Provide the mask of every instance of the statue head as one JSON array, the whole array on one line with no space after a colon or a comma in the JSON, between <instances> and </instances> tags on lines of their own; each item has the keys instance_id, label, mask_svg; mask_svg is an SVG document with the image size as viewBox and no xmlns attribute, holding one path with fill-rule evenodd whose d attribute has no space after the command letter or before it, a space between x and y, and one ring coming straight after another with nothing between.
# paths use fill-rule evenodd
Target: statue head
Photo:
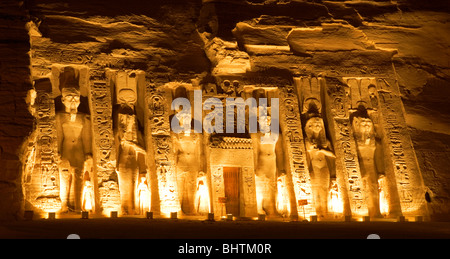
<instances>
[{"instance_id":1,"label":"statue head","mask_svg":"<svg viewBox=\"0 0 450 259\"><path fill-rule=\"evenodd\" d=\"M264 106L260 105L258 108L259 112L259 117L258 117L260 125L260 131L263 133L270 133L271 129L270 130L271 122L271 108L269 107Z\"/></svg>"},{"instance_id":2,"label":"statue head","mask_svg":"<svg viewBox=\"0 0 450 259\"><path fill-rule=\"evenodd\" d=\"M370 99L371 98L376 98L376 93L377 89L376 89L375 85L371 84L368 87L368 91Z\"/></svg>"},{"instance_id":3,"label":"statue head","mask_svg":"<svg viewBox=\"0 0 450 259\"><path fill-rule=\"evenodd\" d=\"M327 142L325 129L323 120L321 117L315 116L311 116L307 121L305 125L305 132L309 141L314 143L318 145L317 146L325 148L328 146Z\"/></svg>"},{"instance_id":4,"label":"statue head","mask_svg":"<svg viewBox=\"0 0 450 259\"><path fill-rule=\"evenodd\" d=\"M71 87L64 87L66 88L62 88L62 103L64 104L66 112L73 114L78 112L78 107L80 104L80 93L78 89Z\"/></svg>"},{"instance_id":5,"label":"statue head","mask_svg":"<svg viewBox=\"0 0 450 259\"><path fill-rule=\"evenodd\" d=\"M359 141L369 143L372 138L373 140L374 134L374 128L372 120L370 118L360 117L354 117L352 123L354 134L358 142Z\"/></svg>"},{"instance_id":6,"label":"statue head","mask_svg":"<svg viewBox=\"0 0 450 259\"><path fill-rule=\"evenodd\" d=\"M134 115L124 114L119 114L119 138L125 140L133 142L137 142L137 134L136 123Z\"/></svg>"},{"instance_id":7,"label":"statue head","mask_svg":"<svg viewBox=\"0 0 450 259\"><path fill-rule=\"evenodd\" d=\"M350 117L350 121L351 121L354 134L355 137L358 142L363 143L369 144L374 138L375 134L373 121L370 118L367 111L363 106L359 106L356 112L353 113Z\"/></svg>"},{"instance_id":8,"label":"statue head","mask_svg":"<svg viewBox=\"0 0 450 259\"><path fill-rule=\"evenodd\" d=\"M324 127L322 118L318 117L311 117L307 122L305 128L306 126L306 130L312 132L310 133L319 134L322 130L323 132Z\"/></svg>"}]
</instances>

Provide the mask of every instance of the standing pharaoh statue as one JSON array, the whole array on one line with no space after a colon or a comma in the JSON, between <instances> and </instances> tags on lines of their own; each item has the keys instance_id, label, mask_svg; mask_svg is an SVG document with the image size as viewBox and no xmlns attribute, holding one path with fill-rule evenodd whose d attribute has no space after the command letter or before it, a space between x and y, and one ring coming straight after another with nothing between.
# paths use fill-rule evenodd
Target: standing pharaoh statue
<instances>
[{"instance_id":1,"label":"standing pharaoh statue","mask_svg":"<svg viewBox=\"0 0 450 259\"><path fill-rule=\"evenodd\" d=\"M364 188L368 196L368 202L369 216L374 217L381 217L380 208L380 199L378 187L379 171L380 166L378 153L374 127L372 120L369 117L366 110L359 109L358 111L353 114L352 123L353 130L356 141L359 161L360 163L362 177Z\"/></svg>"},{"instance_id":2,"label":"standing pharaoh statue","mask_svg":"<svg viewBox=\"0 0 450 259\"><path fill-rule=\"evenodd\" d=\"M257 200L258 214L266 214L270 216L274 216L277 215L276 204L277 182L277 163L276 146L278 138L278 135L271 135L270 130L271 121L270 108L259 106L260 113L259 120L261 133L258 133L255 140L258 144L256 169L256 178ZM261 112L261 109L266 109L266 112Z\"/></svg>"},{"instance_id":3,"label":"standing pharaoh statue","mask_svg":"<svg viewBox=\"0 0 450 259\"><path fill-rule=\"evenodd\" d=\"M317 215L322 218L328 215L328 199L331 182L331 160L335 158L335 156L331 148L331 143L326 137L325 129L323 120L320 116L313 116L308 119L305 126L306 139L305 140L306 149L308 154L309 165L311 177L312 187Z\"/></svg>"},{"instance_id":4,"label":"standing pharaoh statue","mask_svg":"<svg viewBox=\"0 0 450 259\"><path fill-rule=\"evenodd\" d=\"M136 189L139 176L139 173L146 174L145 155L145 151L142 146L142 139L137 128L135 116L132 109L126 106L120 108L117 115L118 123L116 135L116 140L118 144L118 156L117 160L118 166L119 189L121 198L122 210L122 214L135 214L139 202L136 193Z\"/></svg>"},{"instance_id":5,"label":"standing pharaoh statue","mask_svg":"<svg viewBox=\"0 0 450 259\"><path fill-rule=\"evenodd\" d=\"M146 152L144 148L144 141L138 126L138 121L136 116L135 107L137 100L135 85L131 83L136 76L136 73L126 74L121 73L121 81L116 86L117 101L114 113L115 113L115 140L117 147L117 164L120 196L121 202L121 209L123 214L132 215L139 212L140 208L139 192L138 188L140 180L140 175L147 175L146 161L145 157ZM123 81L129 81L126 85Z\"/></svg>"},{"instance_id":6,"label":"standing pharaoh statue","mask_svg":"<svg viewBox=\"0 0 450 259\"><path fill-rule=\"evenodd\" d=\"M58 150L60 162L60 196L62 204L62 211L66 212L69 208L76 211L80 211L82 207L83 176L85 172L92 172L93 163L92 156L92 148L91 123L88 115L78 112L78 108L80 104L80 94L78 82L73 68L66 67L61 77L61 82L62 102L65 108L64 111L56 113L56 122L58 146Z\"/></svg>"},{"instance_id":7,"label":"standing pharaoh statue","mask_svg":"<svg viewBox=\"0 0 450 259\"><path fill-rule=\"evenodd\" d=\"M192 214L196 213L195 204L196 186L197 176L202 167L200 161L200 146L201 138L195 133L191 133L191 114L179 111L177 115L176 115L181 127L183 127L184 132L176 133L173 136L173 141L175 153L175 160L177 176L177 182L178 192L180 196L180 200L182 212L186 214Z\"/></svg>"}]
</instances>

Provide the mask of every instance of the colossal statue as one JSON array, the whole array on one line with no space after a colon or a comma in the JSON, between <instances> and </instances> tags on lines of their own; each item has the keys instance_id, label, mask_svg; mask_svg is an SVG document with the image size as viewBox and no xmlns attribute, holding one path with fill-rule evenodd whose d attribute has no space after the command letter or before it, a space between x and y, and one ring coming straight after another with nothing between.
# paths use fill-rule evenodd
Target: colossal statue
<instances>
[{"instance_id":1,"label":"colossal statue","mask_svg":"<svg viewBox=\"0 0 450 259\"><path fill-rule=\"evenodd\" d=\"M58 148L60 166L60 195L62 206L62 211L68 211L69 208L76 211L80 211L82 207L83 172L91 172L93 167L92 152L92 147L91 124L89 116L77 111L80 104L80 95L79 86L75 76L75 70L70 67L66 67L61 78L61 84L62 100L65 110L56 114L56 121Z\"/></svg>"},{"instance_id":2,"label":"colossal statue","mask_svg":"<svg viewBox=\"0 0 450 259\"><path fill-rule=\"evenodd\" d=\"M118 112L118 123L116 136L118 145L118 160L117 158L118 168L119 188L121 197L122 211L123 214L134 214L138 204L138 200L136 197L136 189L139 173L146 174L145 155L145 151L141 146L142 141L137 128L135 116L130 109L124 108Z\"/></svg>"},{"instance_id":3,"label":"colossal statue","mask_svg":"<svg viewBox=\"0 0 450 259\"><path fill-rule=\"evenodd\" d=\"M255 166L256 176L257 200L258 213L273 216L277 214L276 208L277 178L277 159L276 148L278 137L270 134L270 127L271 123L270 109L263 106L259 106L259 115L260 133L256 133L257 137L253 139L258 142L257 157ZM261 109L268 109L262 113Z\"/></svg>"},{"instance_id":4,"label":"colossal statue","mask_svg":"<svg viewBox=\"0 0 450 259\"><path fill-rule=\"evenodd\" d=\"M186 132L183 134L175 134L173 143L175 151L175 161L177 173L177 184L180 197L182 211L187 214L195 213L195 206L194 202L196 190L196 181L197 175L200 170L200 155L199 144L201 140L198 135L194 133L192 134Z\"/></svg>"},{"instance_id":5,"label":"colossal statue","mask_svg":"<svg viewBox=\"0 0 450 259\"><path fill-rule=\"evenodd\" d=\"M359 109L354 115L352 120L352 124L354 135L356 142L364 189L366 190L367 200L368 204L369 216L374 217L381 217L380 208L380 199L378 183L379 177L379 173L382 173L380 169L380 158L377 151L376 134L375 136L374 124L367 114L367 111Z\"/></svg>"},{"instance_id":6,"label":"colossal statue","mask_svg":"<svg viewBox=\"0 0 450 259\"><path fill-rule=\"evenodd\" d=\"M305 126L305 130L306 136L305 143L308 156L314 200L316 208L316 212L319 217L326 217L328 212L328 198L332 175L332 170L330 170L332 161L329 159L334 159L335 155L332 151L330 142L326 137L325 129L323 119L318 116L314 115L308 119Z\"/></svg>"}]
</instances>

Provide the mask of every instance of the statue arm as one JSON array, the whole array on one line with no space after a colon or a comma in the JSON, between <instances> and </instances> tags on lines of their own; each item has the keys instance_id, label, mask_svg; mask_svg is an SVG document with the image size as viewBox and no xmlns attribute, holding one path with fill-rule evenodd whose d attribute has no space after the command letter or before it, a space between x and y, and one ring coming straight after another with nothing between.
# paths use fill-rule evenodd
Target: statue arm
<instances>
[{"instance_id":1,"label":"statue arm","mask_svg":"<svg viewBox=\"0 0 450 259\"><path fill-rule=\"evenodd\" d=\"M84 124L82 132L83 150L86 157L88 158L92 157L92 141L91 124L90 117L88 116L86 116L84 120Z\"/></svg>"},{"instance_id":2,"label":"statue arm","mask_svg":"<svg viewBox=\"0 0 450 259\"><path fill-rule=\"evenodd\" d=\"M375 164L377 171L378 174L385 174L384 167L384 154L382 145L380 141L376 141L375 158L374 156L375 162Z\"/></svg>"},{"instance_id":3,"label":"statue arm","mask_svg":"<svg viewBox=\"0 0 450 259\"><path fill-rule=\"evenodd\" d=\"M336 158L336 157L332 149L331 144L329 140L327 140L327 144L326 148L322 149L320 149L320 153L321 152L325 155L332 158Z\"/></svg>"},{"instance_id":4,"label":"statue arm","mask_svg":"<svg viewBox=\"0 0 450 259\"><path fill-rule=\"evenodd\" d=\"M58 152L60 155L62 150L63 136L62 121L60 117L60 114L57 114L55 120L56 118L56 128L57 138Z\"/></svg>"}]
</instances>

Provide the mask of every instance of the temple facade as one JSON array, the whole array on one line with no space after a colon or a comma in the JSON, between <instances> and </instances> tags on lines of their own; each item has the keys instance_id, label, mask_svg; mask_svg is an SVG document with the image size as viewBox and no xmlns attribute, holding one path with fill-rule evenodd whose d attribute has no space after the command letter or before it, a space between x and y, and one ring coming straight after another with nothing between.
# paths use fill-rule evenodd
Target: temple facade
<instances>
[{"instance_id":1,"label":"temple facade","mask_svg":"<svg viewBox=\"0 0 450 259\"><path fill-rule=\"evenodd\" d=\"M50 74L34 81L30 109L35 118L36 127L29 140L23 175L26 209L41 213L56 212L61 214L84 211L106 215L116 210L121 215L141 215L148 211L163 215L177 212L183 215L205 215L212 212L217 218L229 214L239 218L251 218L263 214L270 218L308 218L315 215L321 220L332 220L350 216L368 216L375 218L406 216L428 216L424 184L406 127L403 108L396 82L389 74L326 76L318 74L294 74L289 85L256 84L254 78L241 73L217 73L217 83L205 85L195 82L174 82L158 85L147 82L145 71L108 69L93 71L86 65L54 64ZM263 141L266 133L251 131L251 114L264 114L269 126L277 125L278 134L269 141ZM266 104L247 105L242 109L225 109L227 100L268 100ZM176 98L185 98L193 105L187 110L182 111L172 104ZM174 132L173 124L189 125L189 130ZM263 129L263 118L258 116L258 129ZM194 124L203 124L202 131L194 130ZM215 120L208 124L206 119L212 116ZM224 130L230 124L233 131Z\"/></svg>"},{"instance_id":2,"label":"temple facade","mask_svg":"<svg viewBox=\"0 0 450 259\"><path fill-rule=\"evenodd\" d=\"M450 213L450 170L450 90L448 5L446 1L384 0L371 1L235 0L108 1L84 0L48 0L34 1L2 0L0 4L0 136L0 220L22 220L27 210L45 217L51 211L62 217L86 211L101 217L117 211L119 215L145 215L146 211L162 217L176 211L178 215L202 218L212 212L217 219L229 215L245 219L265 215L266 219L310 220L312 215L323 221L368 216L372 219L390 219L420 216L425 220L448 221Z\"/></svg>"}]
</instances>

